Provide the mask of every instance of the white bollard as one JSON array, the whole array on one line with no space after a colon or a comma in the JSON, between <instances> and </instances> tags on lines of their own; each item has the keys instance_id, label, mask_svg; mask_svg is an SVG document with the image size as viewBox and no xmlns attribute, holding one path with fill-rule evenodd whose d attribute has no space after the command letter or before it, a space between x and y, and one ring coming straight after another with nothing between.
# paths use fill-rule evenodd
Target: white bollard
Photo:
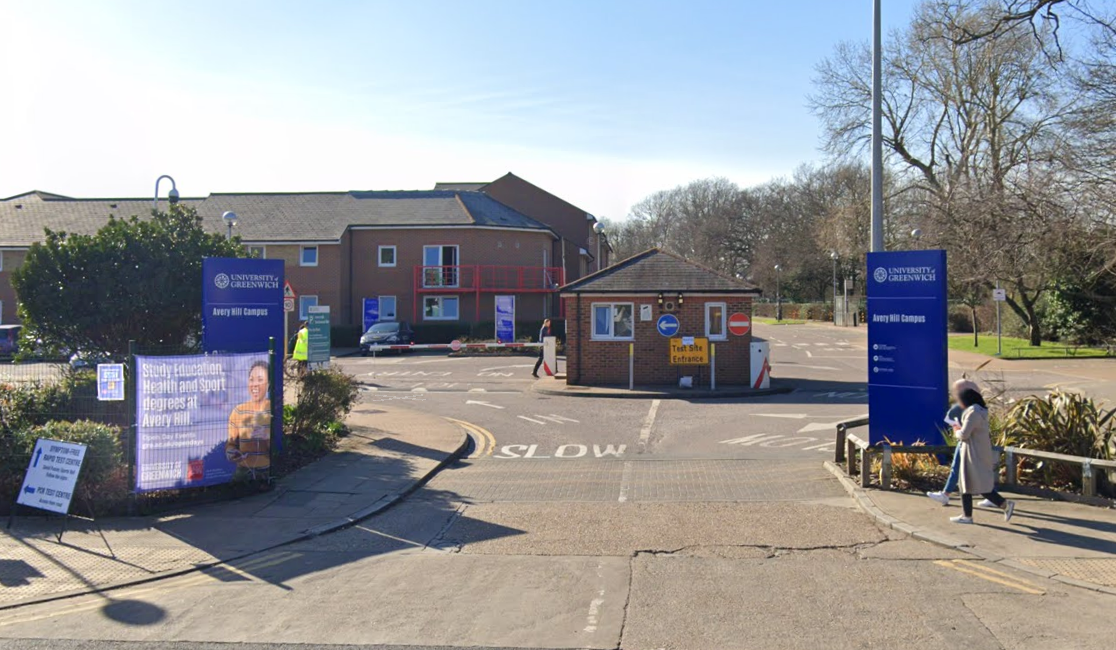
<instances>
[{"instance_id":1,"label":"white bollard","mask_svg":"<svg viewBox=\"0 0 1116 650\"><path fill-rule=\"evenodd\" d=\"M765 341L752 341L750 349L751 384L753 389L766 389L770 387L770 381L771 369L769 357L769 344Z\"/></svg>"},{"instance_id":2,"label":"white bollard","mask_svg":"<svg viewBox=\"0 0 1116 650\"><path fill-rule=\"evenodd\" d=\"M543 340L543 369L547 376L553 377L557 372L556 337L552 336L546 336Z\"/></svg>"}]
</instances>

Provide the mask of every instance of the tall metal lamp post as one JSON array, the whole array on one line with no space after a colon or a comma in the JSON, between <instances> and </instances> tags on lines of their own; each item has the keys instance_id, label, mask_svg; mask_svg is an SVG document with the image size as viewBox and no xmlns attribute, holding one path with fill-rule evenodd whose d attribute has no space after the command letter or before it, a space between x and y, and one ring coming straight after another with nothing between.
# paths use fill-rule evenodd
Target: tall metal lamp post
<instances>
[{"instance_id":1,"label":"tall metal lamp post","mask_svg":"<svg viewBox=\"0 0 1116 650\"><path fill-rule=\"evenodd\" d=\"M833 302L833 322L836 327L837 324L837 315L836 302L838 293L837 274L837 262L839 257L837 251L831 251L830 257L833 263L832 290Z\"/></svg>"},{"instance_id":2,"label":"tall metal lamp post","mask_svg":"<svg viewBox=\"0 0 1116 650\"><path fill-rule=\"evenodd\" d=\"M223 213L222 218L227 226L227 239L231 241L233 234L233 229L236 225L238 221L238 216L233 212L227 211Z\"/></svg>"},{"instance_id":3,"label":"tall metal lamp post","mask_svg":"<svg viewBox=\"0 0 1116 650\"><path fill-rule=\"evenodd\" d=\"M173 178L168 175L160 175L156 181L153 202L153 209L157 210L158 206L159 185L162 180L166 179L170 181L172 186L170 191L168 193L168 201L171 206L177 203L179 199L179 193L176 188L176 184Z\"/></svg>"},{"instance_id":4,"label":"tall metal lamp post","mask_svg":"<svg viewBox=\"0 0 1116 650\"><path fill-rule=\"evenodd\" d=\"M605 233L605 228L599 221L593 224L593 231L596 235L597 245L596 263L598 271L602 269L602 257L601 259L602 248L601 244Z\"/></svg>"},{"instance_id":5,"label":"tall metal lamp post","mask_svg":"<svg viewBox=\"0 0 1116 650\"><path fill-rule=\"evenodd\" d=\"M776 316L777 321L782 321L781 292L781 276L782 266L777 264L773 267L777 274L777 293Z\"/></svg>"}]
</instances>

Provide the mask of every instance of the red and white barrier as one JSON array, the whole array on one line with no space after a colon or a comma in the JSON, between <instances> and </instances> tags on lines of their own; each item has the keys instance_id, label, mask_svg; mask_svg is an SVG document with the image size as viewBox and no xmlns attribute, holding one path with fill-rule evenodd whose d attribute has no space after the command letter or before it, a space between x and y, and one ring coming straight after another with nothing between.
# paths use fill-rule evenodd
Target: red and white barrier
<instances>
[{"instance_id":1,"label":"red and white barrier","mask_svg":"<svg viewBox=\"0 0 1116 650\"><path fill-rule=\"evenodd\" d=\"M492 349L515 348L540 348L543 343L462 343L458 341L454 341L448 344L418 344L396 345L374 345L368 346L367 351L414 350L449 350L454 352L466 349Z\"/></svg>"}]
</instances>

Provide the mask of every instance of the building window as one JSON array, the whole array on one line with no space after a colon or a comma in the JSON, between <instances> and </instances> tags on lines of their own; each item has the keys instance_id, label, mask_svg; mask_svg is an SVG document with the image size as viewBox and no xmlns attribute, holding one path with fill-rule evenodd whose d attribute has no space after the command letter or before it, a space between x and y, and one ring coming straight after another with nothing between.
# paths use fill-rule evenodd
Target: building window
<instances>
[{"instance_id":1,"label":"building window","mask_svg":"<svg viewBox=\"0 0 1116 650\"><path fill-rule=\"evenodd\" d=\"M386 245L378 247L378 265L381 267L396 267L396 246L392 245Z\"/></svg>"},{"instance_id":2,"label":"building window","mask_svg":"<svg viewBox=\"0 0 1116 650\"><path fill-rule=\"evenodd\" d=\"M0 271L4 270L3 269L3 251L0 251Z\"/></svg>"},{"instance_id":3,"label":"building window","mask_svg":"<svg viewBox=\"0 0 1116 650\"><path fill-rule=\"evenodd\" d=\"M705 333L708 338L712 340L726 340L726 303L706 303L705 308Z\"/></svg>"},{"instance_id":4,"label":"building window","mask_svg":"<svg viewBox=\"0 0 1116 650\"><path fill-rule=\"evenodd\" d=\"M307 267L314 267L318 266L318 246L304 246L301 248L300 259L300 266Z\"/></svg>"},{"instance_id":5,"label":"building window","mask_svg":"<svg viewBox=\"0 0 1116 650\"><path fill-rule=\"evenodd\" d=\"M634 303L594 303L592 307L593 319L592 340L634 340Z\"/></svg>"},{"instance_id":6,"label":"building window","mask_svg":"<svg viewBox=\"0 0 1116 650\"><path fill-rule=\"evenodd\" d=\"M379 316L381 321L392 321L396 320L396 306L397 302L395 296L382 296L384 295L378 297Z\"/></svg>"},{"instance_id":7,"label":"building window","mask_svg":"<svg viewBox=\"0 0 1116 650\"><path fill-rule=\"evenodd\" d=\"M304 295L299 297L299 320L308 320L308 307L318 306L318 296L314 295Z\"/></svg>"},{"instance_id":8,"label":"building window","mask_svg":"<svg viewBox=\"0 0 1116 650\"><path fill-rule=\"evenodd\" d=\"M261 245L250 245L245 247L250 258L265 259L266 257L266 247Z\"/></svg>"},{"instance_id":9,"label":"building window","mask_svg":"<svg viewBox=\"0 0 1116 650\"><path fill-rule=\"evenodd\" d=\"M428 288L458 288L458 274L459 254L457 245L429 245L423 247L423 287Z\"/></svg>"},{"instance_id":10,"label":"building window","mask_svg":"<svg viewBox=\"0 0 1116 650\"><path fill-rule=\"evenodd\" d=\"M442 296L429 296L423 298L423 316L424 320L456 320L460 317L458 312L459 301L458 297Z\"/></svg>"}]
</instances>

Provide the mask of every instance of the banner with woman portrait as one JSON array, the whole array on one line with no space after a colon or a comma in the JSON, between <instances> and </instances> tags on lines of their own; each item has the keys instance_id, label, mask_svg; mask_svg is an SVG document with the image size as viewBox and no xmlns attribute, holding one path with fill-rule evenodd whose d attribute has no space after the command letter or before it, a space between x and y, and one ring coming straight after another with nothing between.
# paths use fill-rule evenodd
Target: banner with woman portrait
<instances>
[{"instance_id":1,"label":"banner with woman portrait","mask_svg":"<svg viewBox=\"0 0 1116 650\"><path fill-rule=\"evenodd\" d=\"M145 491L197 487L226 483L236 478L260 478L270 470L272 427L268 353L255 353L158 357L136 356L136 491Z\"/></svg>"}]
</instances>

